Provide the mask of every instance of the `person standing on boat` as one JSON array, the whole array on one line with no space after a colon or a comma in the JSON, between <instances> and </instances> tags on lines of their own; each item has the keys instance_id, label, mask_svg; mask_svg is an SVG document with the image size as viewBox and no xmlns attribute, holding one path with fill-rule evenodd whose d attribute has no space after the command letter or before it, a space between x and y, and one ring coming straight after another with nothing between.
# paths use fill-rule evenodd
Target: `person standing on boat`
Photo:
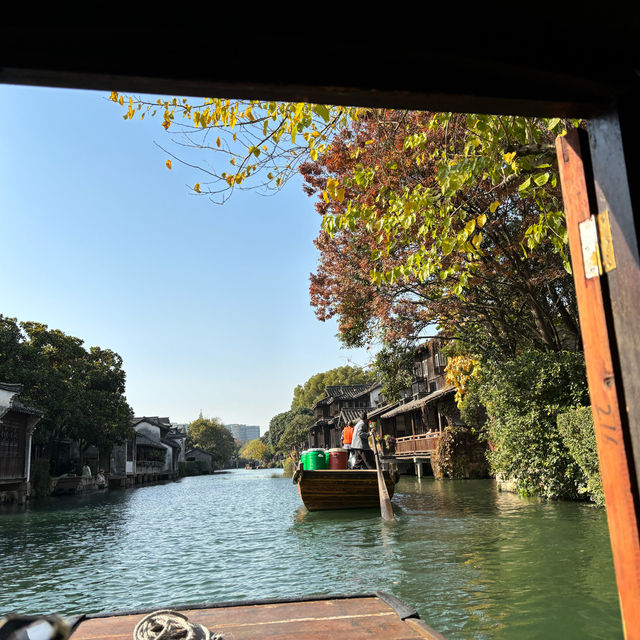
<instances>
[{"instance_id":1,"label":"person standing on boat","mask_svg":"<svg viewBox=\"0 0 640 640\"><path fill-rule=\"evenodd\" d=\"M340 440L342 448L346 449L349 452L351 445L354 431L352 422L348 422L344 428L342 432Z\"/></svg>"},{"instance_id":2,"label":"person standing on boat","mask_svg":"<svg viewBox=\"0 0 640 640\"><path fill-rule=\"evenodd\" d=\"M367 424L367 415L364 411L360 417L354 428L351 449L355 455L354 469L374 469L375 465L372 460L373 454L368 442L368 438L369 434Z\"/></svg>"}]
</instances>

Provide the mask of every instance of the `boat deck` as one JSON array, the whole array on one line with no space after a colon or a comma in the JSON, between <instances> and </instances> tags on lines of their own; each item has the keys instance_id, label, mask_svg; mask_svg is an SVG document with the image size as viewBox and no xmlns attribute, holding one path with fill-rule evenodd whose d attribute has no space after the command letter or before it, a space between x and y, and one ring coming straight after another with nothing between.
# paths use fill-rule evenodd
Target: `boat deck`
<instances>
[{"instance_id":1,"label":"boat deck","mask_svg":"<svg viewBox=\"0 0 640 640\"><path fill-rule=\"evenodd\" d=\"M421 620L416 612L394 597L383 593L353 596L332 596L327 599L314 598L291 600L276 600L247 603L220 603L195 608L181 607L176 609L187 615L190 621L205 625L214 633L222 634L225 640L254 640L267 638L280 640L319 639L333 640L344 637L350 640L362 640L371 638L444 640L443 636L433 630ZM144 612L89 616L80 623L73 634L72 640L132 640L135 624L150 611Z\"/></svg>"}]
</instances>

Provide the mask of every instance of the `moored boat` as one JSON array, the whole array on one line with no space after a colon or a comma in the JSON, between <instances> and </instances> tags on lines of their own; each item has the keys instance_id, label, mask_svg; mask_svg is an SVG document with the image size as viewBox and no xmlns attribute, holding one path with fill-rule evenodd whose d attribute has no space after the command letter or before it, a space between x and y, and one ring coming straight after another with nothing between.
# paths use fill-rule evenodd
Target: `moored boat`
<instances>
[{"instance_id":1,"label":"moored boat","mask_svg":"<svg viewBox=\"0 0 640 640\"><path fill-rule=\"evenodd\" d=\"M380 508L380 501L377 474L375 470L306 470L302 467L298 467L293 477L293 481L297 484L301 498L308 511L368 508ZM395 476L388 471L384 471L383 475L390 499L393 495L395 486Z\"/></svg>"}]
</instances>

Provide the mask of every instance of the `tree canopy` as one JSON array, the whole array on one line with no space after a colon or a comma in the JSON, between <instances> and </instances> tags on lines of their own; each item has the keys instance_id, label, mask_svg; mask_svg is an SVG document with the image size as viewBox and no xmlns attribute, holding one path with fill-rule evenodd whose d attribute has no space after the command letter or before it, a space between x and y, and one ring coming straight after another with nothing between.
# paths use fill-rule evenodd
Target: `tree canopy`
<instances>
[{"instance_id":1,"label":"tree canopy","mask_svg":"<svg viewBox=\"0 0 640 640\"><path fill-rule=\"evenodd\" d=\"M237 189L256 189L266 192L280 189L297 171L298 165L306 159L317 159L324 151L333 134L365 111L359 108L313 104L250 100L234 100L208 97L196 101L185 98L158 98L151 101L113 91L109 99L125 108L124 120L158 116L164 129L172 139L174 152L164 149L170 157L166 161L167 168L172 169L172 159L189 165L200 176L193 186L193 192L209 196L214 202L222 203ZM226 160L225 169L217 169L208 156L211 151ZM205 159L196 153L194 160L184 160L189 151L204 152Z\"/></svg>"},{"instance_id":2,"label":"tree canopy","mask_svg":"<svg viewBox=\"0 0 640 640\"><path fill-rule=\"evenodd\" d=\"M288 453L292 450L299 450L305 447L309 437L309 428L314 422L314 417L311 411L302 409L300 410L291 410L290 417L287 421L285 428L278 442L278 450L284 453Z\"/></svg>"},{"instance_id":3,"label":"tree canopy","mask_svg":"<svg viewBox=\"0 0 640 640\"><path fill-rule=\"evenodd\" d=\"M374 375L371 371L367 371L359 367L348 365L344 365L312 376L303 384L295 387L292 400L291 409L300 409L306 407L312 407L314 403L324 395L326 386L339 385L348 385L368 383L373 381Z\"/></svg>"},{"instance_id":4,"label":"tree canopy","mask_svg":"<svg viewBox=\"0 0 640 640\"><path fill-rule=\"evenodd\" d=\"M211 454L214 467L218 469L223 467L236 453L237 445L232 435L219 418L205 418L201 416L189 424L188 429L188 437L193 445L201 448Z\"/></svg>"},{"instance_id":5,"label":"tree canopy","mask_svg":"<svg viewBox=\"0 0 640 640\"><path fill-rule=\"evenodd\" d=\"M261 462L266 461L270 456L269 447L259 438L257 439L251 440L245 443L240 450L240 457Z\"/></svg>"},{"instance_id":6,"label":"tree canopy","mask_svg":"<svg viewBox=\"0 0 640 640\"><path fill-rule=\"evenodd\" d=\"M22 322L0 315L0 380L24 384L20 400L43 411L44 415L34 433L34 440L48 451L55 440L66 437L78 440L82 448L92 445L107 448L126 439L131 434L131 420L133 413L125 398L125 374L120 356L111 350L98 347L84 348L82 340L36 322Z\"/></svg>"},{"instance_id":7,"label":"tree canopy","mask_svg":"<svg viewBox=\"0 0 640 640\"><path fill-rule=\"evenodd\" d=\"M564 213L557 183L554 138L580 122L560 119L402 111L291 103L237 101L209 98L196 102L179 97L150 102L112 92L111 99L124 107L126 120L155 114L161 116L164 130L176 132L179 153L194 150L228 157L228 171L210 170L202 160L187 163L206 177L193 188L223 202L236 187L280 188L299 166L303 169L309 193L318 195L323 227L316 244L322 255L318 271L312 276L311 295L319 319L338 316L341 337L347 345L365 344L381 334L388 340L414 335L433 323L441 323L445 329L469 323L469 332L494 338L492 346L510 353L521 343L533 343L539 348L557 350L578 336L573 291L565 269L569 269Z\"/></svg>"},{"instance_id":8,"label":"tree canopy","mask_svg":"<svg viewBox=\"0 0 640 640\"><path fill-rule=\"evenodd\" d=\"M308 408L303 407L292 409L278 414L271 419L267 434L268 442L274 451L278 451L284 453L288 453L291 448L289 442L292 432L298 428L295 425L305 424L310 425L313 421L313 412ZM289 435L286 440L282 440L283 435L289 428ZM294 422L294 426L291 430L289 427Z\"/></svg>"},{"instance_id":9,"label":"tree canopy","mask_svg":"<svg viewBox=\"0 0 640 640\"><path fill-rule=\"evenodd\" d=\"M554 170L553 132L546 121L485 117L382 111L359 121L337 138L321 158L303 165L307 193L318 197L316 207L324 221L315 244L321 253L317 272L311 276L311 299L320 320L337 316L342 341L349 346L366 344L379 337L389 343L403 339L415 340L436 324L449 336L456 334L486 349L512 353L522 344L555 350L580 340L572 279L566 269L564 220ZM513 150L499 155L501 147ZM502 129L512 135L497 134Z\"/></svg>"}]
</instances>

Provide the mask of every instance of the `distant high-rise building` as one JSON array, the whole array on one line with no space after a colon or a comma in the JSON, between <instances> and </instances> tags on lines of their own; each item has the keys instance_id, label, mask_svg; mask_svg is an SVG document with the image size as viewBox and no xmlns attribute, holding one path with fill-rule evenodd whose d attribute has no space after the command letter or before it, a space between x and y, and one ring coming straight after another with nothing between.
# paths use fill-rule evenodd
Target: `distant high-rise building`
<instances>
[{"instance_id":1,"label":"distant high-rise building","mask_svg":"<svg viewBox=\"0 0 640 640\"><path fill-rule=\"evenodd\" d=\"M233 424L228 424L224 426L230 431L234 438L243 444L250 440L256 439L260 437L260 427L255 425Z\"/></svg>"}]
</instances>

